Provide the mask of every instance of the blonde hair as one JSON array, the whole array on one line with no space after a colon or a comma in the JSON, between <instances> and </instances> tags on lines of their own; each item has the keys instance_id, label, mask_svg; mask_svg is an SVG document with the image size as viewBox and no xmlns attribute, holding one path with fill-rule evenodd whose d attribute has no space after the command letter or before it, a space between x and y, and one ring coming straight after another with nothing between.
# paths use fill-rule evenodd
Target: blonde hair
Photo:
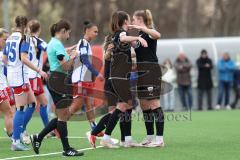
<instances>
[{"instance_id":1,"label":"blonde hair","mask_svg":"<svg viewBox=\"0 0 240 160\"><path fill-rule=\"evenodd\" d=\"M134 16L138 17L142 17L144 23L148 28L153 29L154 27L153 19L151 11L148 9L144 10L138 10L134 12Z\"/></svg>"},{"instance_id":2,"label":"blonde hair","mask_svg":"<svg viewBox=\"0 0 240 160\"><path fill-rule=\"evenodd\" d=\"M0 37L1 39L4 34L8 33L8 31L6 29L2 28L0 28Z\"/></svg>"}]
</instances>

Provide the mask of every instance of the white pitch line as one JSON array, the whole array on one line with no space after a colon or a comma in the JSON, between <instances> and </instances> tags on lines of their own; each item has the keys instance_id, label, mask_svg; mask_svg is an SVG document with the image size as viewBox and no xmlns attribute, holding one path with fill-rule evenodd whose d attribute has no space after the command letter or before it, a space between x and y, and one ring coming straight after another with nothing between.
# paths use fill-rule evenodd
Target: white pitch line
<instances>
[{"instance_id":1,"label":"white pitch line","mask_svg":"<svg viewBox=\"0 0 240 160\"><path fill-rule=\"evenodd\" d=\"M88 137L84 137L72 136L67 137L70 139L86 139ZM11 139L8 137L0 137L0 139ZM52 137L49 139L53 138L57 138L55 137ZM48 138L47 137L47 139L48 139Z\"/></svg>"},{"instance_id":2,"label":"white pitch line","mask_svg":"<svg viewBox=\"0 0 240 160\"><path fill-rule=\"evenodd\" d=\"M42 157L52 155L62 154L62 152L52 152L54 153L50 153L35 155L37 154L33 155L25 156L15 157L0 159L1 160L9 160L22 159L27 158ZM85 148L84 149L80 149L77 151L81 152L80 151L92 150L95 148ZM101 148L104 146L97 146L99 147L95 147L97 148Z\"/></svg>"}]
</instances>

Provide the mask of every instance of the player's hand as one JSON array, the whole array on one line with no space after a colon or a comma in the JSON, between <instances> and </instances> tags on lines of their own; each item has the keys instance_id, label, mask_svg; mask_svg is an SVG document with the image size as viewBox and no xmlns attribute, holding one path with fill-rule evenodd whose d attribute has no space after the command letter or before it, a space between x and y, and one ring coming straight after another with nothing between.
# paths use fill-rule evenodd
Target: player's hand
<instances>
[{"instance_id":1,"label":"player's hand","mask_svg":"<svg viewBox=\"0 0 240 160\"><path fill-rule=\"evenodd\" d=\"M42 77L45 79L49 78L48 77L48 74L45 72L41 70L40 69L39 73L41 76Z\"/></svg>"},{"instance_id":2,"label":"player's hand","mask_svg":"<svg viewBox=\"0 0 240 160\"><path fill-rule=\"evenodd\" d=\"M143 47L148 47L147 41L144 39L140 37L138 37L138 41L140 42Z\"/></svg>"},{"instance_id":3,"label":"player's hand","mask_svg":"<svg viewBox=\"0 0 240 160\"><path fill-rule=\"evenodd\" d=\"M75 51L70 54L70 59L75 59L78 55L79 54Z\"/></svg>"},{"instance_id":4,"label":"player's hand","mask_svg":"<svg viewBox=\"0 0 240 160\"><path fill-rule=\"evenodd\" d=\"M69 47L66 49L69 54L71 54L72 51L76 49L77 45L72 45L74 46Z\"/></svg>"},{"instance_id":5,"label":"player's hand","mask_svg":"<svg viewBox=\"0 0 240 160\"><path fill-rule=\"evenodd\" d=\"M101 73L99 73L97 77L97 79L101 80L99 81L104 81L105 80Z\"/></svg>"},{"instance_id":6,"label":"player's hand","mask_svg":"<svg viewBox=\"0 0 240 160\"><path fill-rule=\"evenodd\" d=\"M128 29L134 29L141 30L143 28L141 26L135 25L128 25Z\"/></svg>"},{"instance_id":7,"label":"player's hand","mask_svg":"<svg viewBox=\"0 0 240 160\"><path fill-rule=\"evenodd\" d=\"M111 52L114 47L115 46L111 43L110 43L107 48L107 51L110 52Z\"/></svg>"}]
</instances>

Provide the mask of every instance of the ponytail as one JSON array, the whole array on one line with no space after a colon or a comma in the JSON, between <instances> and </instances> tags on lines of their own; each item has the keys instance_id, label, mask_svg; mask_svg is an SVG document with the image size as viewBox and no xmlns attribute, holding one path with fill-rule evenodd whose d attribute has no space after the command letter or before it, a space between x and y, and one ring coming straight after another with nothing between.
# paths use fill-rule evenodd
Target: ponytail
<instances>
[{"instance_id":1,"label":"ponytail","mask_svg":"<svg viewBox=\"0 0 240 160\"><path fill-rule=\"evenodd\" d=\"M146 22L147 27L152 29L153 27L154 29L153 20L153 19L151 11L148 9L146 9L145 12L147 23Z\"/></svg>"},{"instance_id":2,"label":"ponytail","mask_svg":"<svg viewBox=\"0 0 240 160\"><path fill-rule=\"evenodd\" d=\"M122 11L117 11L113 13L111 19L110 27L112 34L119 30L121 30L122 27L126 19L127 21L129 18L129 16L126 12Z\"/></svg>"},{"instance_id":3,"label":"ponytail","mask_svg":"<svg viewBox=\"0 0 240 160\"><path fill-rule=\"evenodd\" d=\"M90 21L86 20L87 21L84 21L83 25L84 23L84 34L88 28L89 29L95 26L98 26L96 24Z\"/></svg>"},{"instance_id":4,"label":"ponytail","mask_svg":"<svg viewBox=\"0 0 240 160\"><path fill-rule=\"evenodd\" d=\"M50 27L50 32L52 37L54 37L55 36L57 24L56 23L54 24Z\"/></svg>"},{"instance_id":5,"label":"ponytail","mask_svg":"<svg viewBox=\"0 0 240 160\"><path fill-rule=\"evenodd\" d=\"M70 23L68 21L64 20L61 20L51 26L50 29L51 36L54 37L56 33L61 31L61 29L65 29L66 31L71 29Z\"/></svg>"},{"instance_id":6,"label":"ponytail","mask_svg":"<svg viewBox=\"0 0 240 160\"><path fill-rule=\"evenodd\" d=\"M139 10L134 12L134 16L139 17L141 17L142 18L144 23L148 28L153 29L154 27L153 19L151 11L148 9L144 10Z\"/></svg>"}]
</instances>

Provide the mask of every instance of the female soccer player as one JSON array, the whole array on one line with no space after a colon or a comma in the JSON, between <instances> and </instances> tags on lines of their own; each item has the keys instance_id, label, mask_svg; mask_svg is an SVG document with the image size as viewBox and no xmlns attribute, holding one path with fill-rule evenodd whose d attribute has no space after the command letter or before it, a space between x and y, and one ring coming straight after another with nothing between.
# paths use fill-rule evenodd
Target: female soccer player
<instances>
[{"instance_id":1,"label":"female soccer player","mask_svg":"<svg viewBox=\"0 0 240 160\"><path fill-rule=\"evenodd\" d=\"M6 43L3 54L4 54L3 59L6 64L7 62L7 78L9 86L13 88L16 104L16 111L14 116L13 125L13 140L11 150L18 151L29 150L29 148L24 145L20 142L20 135L22 132L22 127L24 123L24 113L26 108L28 104L31 104L35 102L35 98L33 93L29 85L28 71L28 67L34 70L40 74L43 78L47 78L47 74L30 62L28 57L29 49L29 38L24 34L28 21L25 16L17 16L15 20L16 27L14 32L10 36L7 40Z\"/></svg>"},{"instance_id":2,"label":"female soccer player","mask_svg":"<svg viewBox=\"0 0 240 160\"><path fill-rule=\"evenodd\" d=\"M50 68L50 77L47 85L50 93L56 106L56 112L58 117L51 120L47 126L37 135L32 135L31 138L33 148L36 154L39 154L39 150L42 141L45 136L56 128L59 133L63 148L63 156L81 156L84 154L76 150L69 145L68 139L67 120L69 119L70 115L68 106L62 102L68 98L67 94L62 93L54 88L53 83L58 84L59 89L65 89L65 84L64 80L67 75L67 71L71 69L74 61L73 61L77 54L68 55L63 45L63 42L68 39L70 35L71 29L69 22L61 20L56 23L52 25L50 29L52 38L48 44L47 51ZM59 78L63 76L63 79Z\"/></svg>"},{"instance_id":3,"label":"female soccer player","mask_svg":"<svg viewBox=\"0 0 240 160\"><path fill-rule=\"evenodd\" d=\"M131 71L132 66L131 61L131 43L138 41L145 47L147 47L147 42L140 37L127 36L128 25L130 24L130 19L129 15L125 12L121 11L117 11L113 13L111 20L111 30L113 37L114 48L113 53L111 65L111 71L110 76L111 82L118 97L117 107L111 116L108 124L103 138L100 142L100 144L106 147L111 148L119 148L111 140L110 136L118 121L125 111L131 107L127 104L131 101L131 95L129 77L130 76L126 77ZM125 134L125 142L132 141L132 137ZM126 86L118 86L121 85L117 82L123 82ZM124 95L119 95L120 92L121 94L124 90Z\"/></svg>"},{"instance_id":4,"label":"female soccer player","mask_svg":"<svg viewBox=\"0 0 240 160\"><path fill-rule=\"evenodd\" d=\"M91 47L90 42L96 38L98 34L98 27L94 23L87 21L85 22L84 23L84 35L83 39L80 39L76 48L78 54L76 59L74 61L74 68L72 76L73 90L73 101L70 108L69 107L71 115L72 114L78 111L83 105L84 104L86 104L86 111L87 119L89 120L92 130L96 127L95 117L94 112L94 110L91 103L91 94L93 94L94 82L94 78L98 78L102 81L104 80L103 76L93 67L93 55Z\"/></svg>"},{"instance_id":5,"label":"female soccer player","mask_svg":"<svg viewBox=\"0 0 240 160\"><path fill-rule=\"evenodd\" d=\"M114 47L114 45L112 43L112 37L113 36L109 35L105 37L104 48L104 70L104 75L105 81L104 86L105 96L107 103L108 108L109 106L109 113L105 115L101 118L99 122L96 126L91 132L90 135L86 135L88 136L88 139L93 148L96 148L96 143L95 145L96 140L96 136L97 136L105 129L110 117L112 113L115 109L116 108L117 98L115 95L115 93L109 79L110 70L111 56L112 50Z\"/></svg>"},{"instance_id":6,"label":"female soccer player","mask_svg":"<svg viewBox=\"0 0 240 160\"><path fill-rule=\"evenodd\" d=\"M118 100L116 92L114 91L114 87L112 84L110 78L109 80L110 75L111 63L112 52L114 48L114 46L112 42L112 35L109 35L105 37L104 47L104 61L105 59L104 67L104 71L105 81L104 88L106 101L109 108L109 113L103 116L100 120L96 127L92 131L90 135L87 135L90 143L93 147L94 149L96 146L95 142L96 140L96 136L103 131L106 127L113 112L116 108L116 105ZM125 135L131 136L131 113L132 109L128 109L123 116L120 117L120 125L121 137L121 141L120 145L124 147L133 147L140 146L137 144L133 141L129 141L125 144ZM133 55L132 58L133 60Z\"/></svg>"},{"instance_id":7,"label":"female soccer player","mask_svg":"<svg viewBox=\"0 0 240 160\"><path fill-rule=\"evenodd\" d=\"M39 36L41 32L41 28L40 23L36 20L32 20L28 22L28 29L30 33L30 40L29 55L29 59L34 65L40 69L42 69L43 63L43 54L45 54L47 47L47 43L40 39ZM48 124L49 120L48 121L47 106L47 101L46 96L45 96L42 82L40 74L35 71L31 69L29 69L29 73L28 73L31 86L37 101L40 105L40 115L44 125L45 126ZM35 111L36 103L31 103L25 112L23 130L23 136L25 137L27 136L26 127L31 118L34 111Z\"/></svg>"},{"instance_id":8,"label":"female soccer player","mask_svg":"<svg viewBox=\"0 0 240 160\"><path fill-rule=\"evenodd\" d=\"M143 110L144 117L146 129L147 131L147 135L146 139L142 141L142 145L146 146L147 147L163 147L164 145L163 137L164 123L164 116L162 108L160 106L160 90L157 95L149 94L147 98L143 97L139 97L142 110ZM138 65L142 63L158 63L158 59L156 54L157 44L157 39L159 39L161 35L158 31L154 29L152 14L151 14L150 10L139 10L134 12L132 25L129 26L129 28L134 28L139 30L139 37L141 37L148 42L148 47L144 47L140 46L139 47L135 49L137 61ZM152 86L146 87L138 86L139 91L143 90L147 90L151 92L151 87L155 90L155 87L153 83ZM154 136L154 119L155 117L155 122L157 133L156 139ZM156 75L158 79L161 75ZM161 70L160 66L158 70Z\"/></svg>"},{"instance_id":9,"label":"female soccer player","mask_svg":"<svg viewBox=\"0 0 240 160\"><path fill-rule=\"evenodd\" d=\"M11 104L10 103L10 98L8 94L8 89L10 89L7 85L7 81L5 73L4 74L6 68L4 68L4 64L2 61L3 53L2 51L5 46L5 42L8 36L8 31L2 28L0 28L0 110L5 116L5 122L6 132L9 137L13 136L12 135L13 129L13 122L12 124L13 117L13 113L10 107L10 105L15 105L14 104L14 101L11 102Z\"/></svg>"}]
</instances>

